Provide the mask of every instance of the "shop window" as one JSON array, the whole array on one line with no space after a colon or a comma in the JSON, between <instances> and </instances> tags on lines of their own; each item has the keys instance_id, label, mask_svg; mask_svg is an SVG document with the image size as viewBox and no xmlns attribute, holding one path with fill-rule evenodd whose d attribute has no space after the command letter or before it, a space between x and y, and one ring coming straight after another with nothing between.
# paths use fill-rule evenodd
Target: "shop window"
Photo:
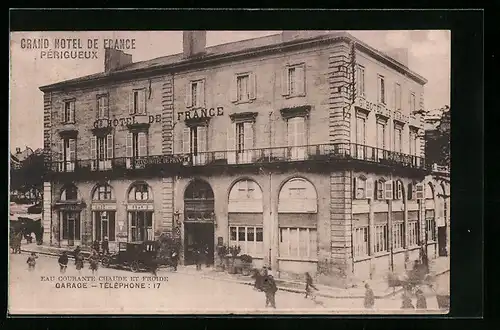
<instances>
[{"instance_id":1,"label":"shop window","mask_svg":"<svg viewBox=\"0 0 500 330\"><path fill-rule=\"evenodd\" d=\"M109 184L103 184L98 186L97 187L94 192L93 199L94 200L110 200L114 199L112 188Z\"/></svg>"},{"instance_id":2,"label":"shop window","mask_svg":"<svg viewBox=\"0 0 500 330\"><path fill-rule=\"evenodd\" d=\"M353 236L354 256L355 257L359 257L368 256L369 254L369 228L368 226L364 226L362 227L358 227L354 228Z\"/></svg>"},{"instance_id":3,"label":"shop window","mask_svg":"<svg viewBox=\"0 0 500 330\"><path fill-rule=\"evenodd\" d=\"M241 250L241 254L247 254L253 256L259 256L263 254L263 228L258 226L230 226L230 246L240 246Z\"/></svg>"},{"instance_id":4,"label":"shop window","mask_svg":"<svg viewBox=\"0 0 500 330\"><path fill-rule=\"evenodd\" d=\"M376 225L375 226L375 241L374 252L377 253L384 252L388 251L388 225L386 224L378 224Z\"/></svg>"},{"instance_id":5,"label":"shop window","mask_svg":"<svg viewBox=\"0 0 500 330\"><path fill-rule=\"evenodd\" d=\"M398 221L398 222L393 223L393 248L396 249L400 249L405 247L405 237L404 222L402 222Z\"/></svg>"},{"instance_id":6,"label":"shop window","mask_svg":"<svg viewBox=\"0 0 500 330\"><path fill-rule=\"evenodd\" d=\"M317 230L313 228L300 228L280 227L280 239L279 248L281 257L286 257L310 259L317 258Z\"/></svg>"},{"instance_id":7,"label":"shop window","mask_svg":"<svg viewBox=\"0 0 500 330\"><path fill-rule=\"evenodd\" d=\"M72 184L71 184L63 187L61 194L61 201L76 201L78 198L78 190L76 186Z\"/></svg>"}]
</instances>

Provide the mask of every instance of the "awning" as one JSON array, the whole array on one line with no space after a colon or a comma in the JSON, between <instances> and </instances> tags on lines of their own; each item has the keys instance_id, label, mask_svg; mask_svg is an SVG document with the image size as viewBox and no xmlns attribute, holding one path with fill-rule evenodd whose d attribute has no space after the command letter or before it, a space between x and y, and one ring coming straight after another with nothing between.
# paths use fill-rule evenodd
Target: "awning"
<instances>
[{"instance_id":1,"label":"awning","mask_svg":"<svg viewBox=\"0 0 500 330\"><path fill-rule=\"evenodd\" d=\"M22 219L20 218L26 219L30 219L35 221L40 220L41 220L42 217L41 214L31 214L25 213L23 214L15 214L10 216L10 220L12 221L12 220L16 221Z\"/></svg>"}]
</instances>

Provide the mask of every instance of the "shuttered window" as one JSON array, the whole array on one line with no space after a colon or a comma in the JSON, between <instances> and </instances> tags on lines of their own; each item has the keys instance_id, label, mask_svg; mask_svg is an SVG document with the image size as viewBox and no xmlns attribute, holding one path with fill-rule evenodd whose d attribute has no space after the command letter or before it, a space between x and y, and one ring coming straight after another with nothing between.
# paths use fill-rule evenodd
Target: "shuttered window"
<instances>
[{"instance_id":1,"label":"shuttered window","mask_svg":"<svg viewBox=\"0 0 500 330\"><path fill-rule=\"evenodd\" d=\"M305 69L305 64L298 64L300 65L287 66L284 70L282 76L282 95L290 97L295 96L304 96L306 92L305 89L306 84Z\"/></svg>"},{"instance_id":2,"label":"shuttered window","mask_svg":"<svg viewBox=\"0 0 500 330\"><path fill-rule=\"evenodd\" d=\"M280 234L279 249L280 257L288 257L302 259L317 259L317 230L312 228L304 228L280 227Z\"/></svg>"}]
</instances>

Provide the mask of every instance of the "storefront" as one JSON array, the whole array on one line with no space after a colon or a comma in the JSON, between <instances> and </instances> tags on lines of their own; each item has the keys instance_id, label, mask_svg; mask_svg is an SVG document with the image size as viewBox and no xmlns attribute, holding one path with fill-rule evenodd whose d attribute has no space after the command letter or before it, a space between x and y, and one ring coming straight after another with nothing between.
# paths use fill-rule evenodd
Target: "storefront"
<instances>
[{"instance_id":1,"label":"storefront","mask_svg":"<svg viewBox=\"0 0 500 330\"><path fill-rule=\"evenodd\" d=\"M96 186L93 192L91 209L92 213L92 240L102 242L106 237L110 243L110 249L113 249L116 241L116 201L114 192L111 186L107 184L101 184Z\"/></svg>"},{"instance_id":2,"label":"storefront","mask_svg":"<svg viewBox=\"0 0 500 330\"><path fill-rule=\"evenodd\" d=\"M150 240L154 240L154 201L151 187L145 182L135 182L129 190L126 208L127 212L128 229L127 240L130 242ZM119 223L119 228L123 225ZM120 232L124 229L120 228Z\"/></svg>"},{"instance_id":3,"label":"storefront","mask_svg":"<svg viewBox=\"0 0 500 330\"><path fill-rule=\"evenodd\" d=\"M83 231L84 227L83 222L86 215L85 213L86 205L80 198L77 187L73 184L66 184L61 190L59 198L53 206L56 214L57 222L53 226L54 237L55 237L60 246L73 246L82 245L82 241L85 233Z\"/></svg>"}]
</instances>

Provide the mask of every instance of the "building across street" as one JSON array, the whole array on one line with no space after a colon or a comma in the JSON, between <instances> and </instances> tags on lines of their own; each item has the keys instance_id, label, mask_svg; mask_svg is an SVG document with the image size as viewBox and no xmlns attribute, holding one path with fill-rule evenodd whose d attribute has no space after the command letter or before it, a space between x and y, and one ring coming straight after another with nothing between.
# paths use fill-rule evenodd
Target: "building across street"
<instances>
[{"instance_id":1,"label":"building across street","mask_svg":"<svg viewBox=\"0 0 500 330\"><path fill-rule=\"evenodd\" d=\"M44 185L43 204L44 244L63 247L86 246L107 236L112 250L121 242L154 240L164 233L178 233L182 241L181 261L186 264L194 263L193 248L197 243L208 246L213 257L217 244L240 245L241 253L252 255L255 266L269 265L279 277L303 277L304 272L347 278L369 279L411 267L423 248L431 259L449 252L449 181L447 172L425 165L424 120L423 116L425 79L408 68L406 51L398 50L391 54L382 53L346 33L317 31L289 31L265 37L207 47L205 31L184 31L183 53L135 63L130 55L116 49L106 48L104 72L41 87L44 97L44 142L49 170Z\"/></svg>"}]
</instances>

